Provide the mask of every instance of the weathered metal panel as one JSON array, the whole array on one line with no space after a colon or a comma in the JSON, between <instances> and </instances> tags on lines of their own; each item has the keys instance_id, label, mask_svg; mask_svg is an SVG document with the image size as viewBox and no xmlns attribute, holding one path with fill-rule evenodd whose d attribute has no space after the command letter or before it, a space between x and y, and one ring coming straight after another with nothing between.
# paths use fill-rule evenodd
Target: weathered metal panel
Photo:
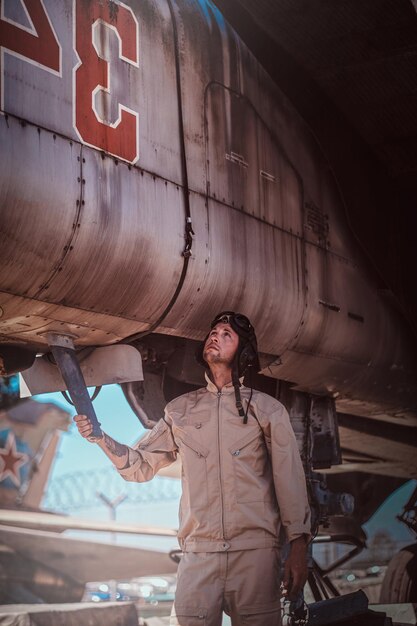
<instances>
[{"instance_id":1,"label":"weathered metal panel","mask_svg":"<svg viewBox=\"0 0 417 626\"><path fill-rule=\"evenodd\" d=\"M198 297L193 301L193 310L185 313L186 304L185 295L174 309L186 316L187 326L205 331L215 312L231 308L244 311L248 314L257 329L260 347L263 351L277 353L284 349L296 334L304 309L304 294L302 274L302 249L300 240L289 235L237 210L232 210L221 203L210 200L208 210L208 252L203 285ZM183 328L182 321L171 313L168 319L172 325L178 320L177 330ZM202 334L194 332L192 336L198 338Z\"/></svg>"},{"instance_id":2,"label":"weathered metal panel","mask_svg":"<svg viewBox=\"0 0 417 626\"><path fill-rule=\"evenodd\" d=\"M114 10L110 11L108 3L85 0L44 0L39 24L32 9L10 0L1 3L5 18L0 20L0 43L2 50L1 110L59 134L110 153L119 158L138 163L142 168L158 172L169 180L182 181L179 154L178 118L173 28L167 1L153 0L133 1L129 3L113 2ZM44 54L38 50L37 40L46 42Z\"/></svg>"},{"instance_id":3,"label":"weathered metal panel","mask_svg":"<svg viewBox=\"0 0 417 626\"><path fill-rule=\"evenodd\" d=\"M321 357L342 358L347 361L365 365L369 360L374 347L375 336L379 330L379 313L374 306L373 295L367 284L360 275L358 268L341 258L331 254L317 245L307 244L305 248L308 290L306 294L306 310L303 328L294 347L301 352L307 352ZM348 316L349 312L357 317L356 321Z\"/></svg>"},{"instance_id":4,"label":"weathered metal panel","mask_svg":"<svg viewBox=\"0 0 417 626\"><path fill-rule=\"evenodd\" d=\"M174 29L167 0L131 0L129 4L139 23L139 74L135 89L135 96L138 102L139 126L139 158L137 165L141 168L157 174L178 184L182 182L181 156L177 91L177 76L175 64L175 48Z\"/></svg>"},{"instance_id":5,"label":"weathered metal panel","mask_svg":"<svg viewBox=\"0 0 417 626\"><path fill-rule=\"evenodd\" d=\"M205 195L207 187L207 165L204 153L205 141L205 125L204 94L210 83L221 83L234 90L239 90L242 71L239 45L231 28L226 22L214 3L209 0L187 1L172 2L178 35L178 47L181 69L182 102L184 126L184 134L186 142L187 165L190 188Z\"/></svg>"},{"instance_id":6,"label":"weathered metal panel","mask_svg":"<svg viewBox=\"0 0 417 626\"><path fill-rule=\"evenodd\" d=\"M40 9L40 19L36 20L37 11L27 3L10 0L2 0L2 18L0 22L0 42L2 46L2 60L1 109L10 114L29 121L40 126L76 139L72 121L72 68L75 62L72 41L73 26L71 1L56 2L52 0L44 0Z\"/></svg>"},{"instance_id":7,"label":"weathered metal panel","mask_svg":"<svg viewBox=\"0 0 417 626\"><path fill-rule=\"evenodd\" d=\"M165 307L175 290L184 263L181 256L185 218L182 192L178 186L110 159L72 142L32 126L18 123L15 119L0 117L3 141L1 153L2 238L0 272L1 285L4 291L74 307L125 316L144 321L154 321ZM22 172L29 173L22 186ZM155 293L152 287L156 282L159 288Z\"/></svg>"},{"instance_id":8,"label":"weathered metal panel","mask_svg":"<svg viewBox=\"0 0 417 626\"><path fill-rule=\"evenodd\" d=\"M0 162L1 240L0 253L0 283L3 290L36 298L39 293L46 288L49 279L57 273L67 253L76 230L81 188L80 173L80 146L47 131L19 122L13 117L0 116L0 129L1 139Z\"/></svg>"},{"instance_id":9,"label":"weathered metal panel","mask_svg":"<svg viewBox=\"0 0 417 626\"><path fill-rule=\"evenodd\" d=\"M277 138L271 128L266 125L251 103L250 99L217 84L212 85L206 90L207 154L209 177L209 194L221 201L269 223L292 232L298 236L302 236L302 202L303 194L301 178L282 150Z\"/></svg>"},{"instance_id":10,"label":"weathered metal panel","mask_svg":"<svg viewBox=\"0 0 417 626\"><path fill-rule=\"evenodd\" d=\"M164 333L178 335L178 328L184 336L195 339L200 339L205 329L210 324L212 311L211 307L207 305L215 295L215 287L208 278L209 274L211 251L209 244L209 223L207 211L207 205L205 197L195 192L190 192L190 203L193 222L193 230L195 234L193 238L192 253L189 262L185 281L174 306L162 323L159 330Z\"/></svg>"},{"instance_id":11,"label":"weathered metal panel","mask_svg":"<svg viewBox=\"0 0 417 626\"><path fill-rule=\"evenodd\" d=\"M75 343L80 346L97 345L105 345L122 339L126 336L146 329L148 325L132 320L124 319L104 313L44 302L36 299L20 297L0 291L0 341L8 338L12 338L32 346L40 351L45 350L46 338L46 333L53 332L68 333L78 338Z\"/></svg>"},{"instance_id":12,"label":"weathered metal panel","mask_svg":"<svg viewBox=\"0 0 417 626\"><path fill-rule=\"evenodd\" d=\"M50 281L48 291L40 294L40 298L71 306L108 313L145 322L155 321L167 305L174 292L180 276L183 264L181 253L184 246L184 231L185 215L182 192L178 186L121 163L116 165L113 159L103 157L94 150L83 149L83 198L76 236L73 241L72 248L61 268L61 272Z\"/></svg>"}]
</instances>

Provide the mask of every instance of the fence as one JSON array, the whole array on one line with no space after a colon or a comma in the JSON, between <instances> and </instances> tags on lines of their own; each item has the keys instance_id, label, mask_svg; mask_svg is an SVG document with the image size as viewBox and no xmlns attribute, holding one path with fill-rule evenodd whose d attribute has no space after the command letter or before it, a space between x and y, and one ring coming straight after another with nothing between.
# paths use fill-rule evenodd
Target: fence
<instances>
[{"instance_id":1,"label":"fence","mask_svg":"<svg viewBox=\"0 0 417 626\"><path fill-rule=\"evenodd\" d=\"M102 470L96 470L85 472L75 472L58 477L50 481L46 490L42 505L46 509L61 512L97 506L102 503L98 495L101 491L111 501L122 493L126 495L125 502L143 504L178 500L181 494L180 481L171 478L155 477L152 481L145 483L133 483L125 482L113 468L109 468Z\"/></svg>"}]
</instances>

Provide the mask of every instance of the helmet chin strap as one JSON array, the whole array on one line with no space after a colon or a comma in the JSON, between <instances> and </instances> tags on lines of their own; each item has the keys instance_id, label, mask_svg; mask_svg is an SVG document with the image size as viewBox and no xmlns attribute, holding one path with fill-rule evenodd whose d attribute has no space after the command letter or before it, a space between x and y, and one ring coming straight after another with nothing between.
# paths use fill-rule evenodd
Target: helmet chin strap
<instances>
[{"instance_id":1,"label":"helmet chin strap","mask_svg":"<svg viewBox=\"0 0 417 626\"><path fill-rule=\"evenodd\" d=\"M251 391L249 399L247 406L246 412L244 412L240 392L240 384L238 372L238 368L234 366L232 370L232 383L234 387L235 395L235 402L237 410L238 410L239 416L243 418L243 424L247 424L248 418L248 414L252 397L253 392L252 373L252 368L250 368L251 372L250 376L251 380Z\"/></svg>"},{"instance_id":2,"label":"helmet chin strap","mask_svg":"<svg viewBox=\"0 0 417 626\"><path fill-rule=\"evenodd\" d=\"M247 423L247 414L244 413L243 408L240 392L240 383L237 370L234 366L232 373L232 381L234 388L235 393L236 407L238 411L239 416L243 418L243 423Z\"/></svg>"}]
</instances>

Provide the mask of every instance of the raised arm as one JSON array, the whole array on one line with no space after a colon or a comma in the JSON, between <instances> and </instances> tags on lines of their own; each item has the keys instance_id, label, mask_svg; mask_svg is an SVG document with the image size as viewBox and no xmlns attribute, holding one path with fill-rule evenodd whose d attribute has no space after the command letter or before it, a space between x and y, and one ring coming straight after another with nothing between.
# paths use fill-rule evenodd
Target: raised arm
<instances>
[{"instance_id":1,"label":"raised arm","mask_svg":"<svg viewBox=\"0 0 417 626\"><path fill-rule=\"evenodd\" d=\"M99 439L94 441L103 451L111 461L124 479L129 481L142 482L152 479L159 469L169 465L176 460L177 448L172 436L171 430L167 422L161 419L152 430L143 437L134 448L117 442L106 433ZM76 415L74 420L79 432L84 438L88 439L92 432L92 425L88 417L84 415Z\"/></svg>"},{"instance_id":2,"label":"raised arm","mask_svg":"<svg viewBox=\"0 0 417 626\"><path fill-rule=\"evenodd\" d=\"M129 463L129 447L116 441L104 432L102 438L94 441L99 446L112 462L117 469L124 469L128 467ZM88 417L84 415L77 415L73 418L80 434L86 439L90 438L92 431L92 425ZM130 448L133 453L134 451Z\"/></svg>"}]
</instances>

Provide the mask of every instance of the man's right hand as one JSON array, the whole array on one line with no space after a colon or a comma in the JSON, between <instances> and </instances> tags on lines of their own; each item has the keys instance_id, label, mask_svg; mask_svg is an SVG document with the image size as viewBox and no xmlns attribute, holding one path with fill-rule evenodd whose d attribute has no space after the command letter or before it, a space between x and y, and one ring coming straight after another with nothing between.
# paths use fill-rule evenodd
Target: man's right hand
<instances>
[{"instance_id":1,"label":"man's right hand","mask_svg":"<svg viewBox=\"0 0 417 626\"><path fill-rule=\"evenodd\" d=\"M92 435L93 427L91 420L85 415L76 415L73 419L76 425L81 436L87 439Z\"/></svg>"}]
</instances>

